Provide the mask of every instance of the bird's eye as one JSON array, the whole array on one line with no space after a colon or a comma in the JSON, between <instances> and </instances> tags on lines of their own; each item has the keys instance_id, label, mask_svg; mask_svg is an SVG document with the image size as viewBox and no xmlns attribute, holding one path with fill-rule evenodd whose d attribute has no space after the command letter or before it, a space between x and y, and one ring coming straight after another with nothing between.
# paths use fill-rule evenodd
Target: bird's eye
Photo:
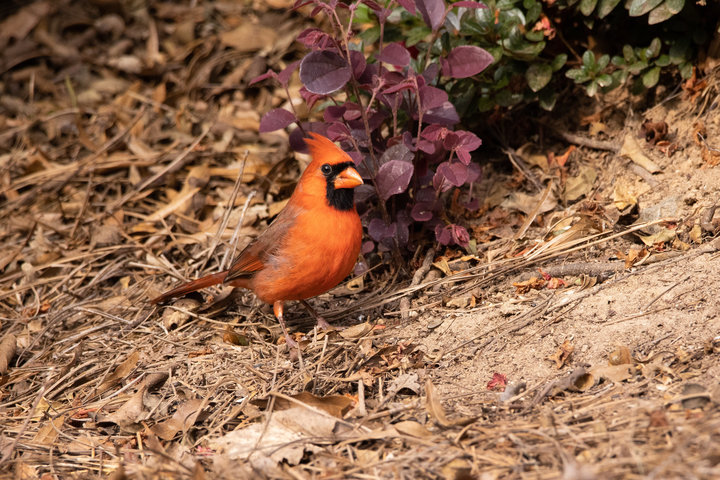
<instances>
[{"instance_id":1,"label":"bird's eye","mask_svg":"<svg viewBox=\"0 0 720 480\"><path fill-rule=\"evenodd\" d=\"M324 175L329 175L331 172L332 174L332 167L328 164L324 164L321 166L321 170Z\"/></svg>"}]
</instances>

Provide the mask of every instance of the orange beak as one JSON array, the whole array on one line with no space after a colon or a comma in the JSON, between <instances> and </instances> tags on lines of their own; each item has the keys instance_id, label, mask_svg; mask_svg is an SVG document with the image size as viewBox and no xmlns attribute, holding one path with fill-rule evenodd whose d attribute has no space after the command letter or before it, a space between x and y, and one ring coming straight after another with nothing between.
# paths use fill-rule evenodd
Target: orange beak
<instances>
[{"instance_id":1,"label":"orange beak","mask_svg":"<svg viewBox=\"0 0 720 480\"><path fill-rule=\"evenodd\" d=\"M339 174L336 178L334 182L334 189L354 188L364 183L360 175L356 169L352 167L348 167Z\"/></svg>"}]
</instances>

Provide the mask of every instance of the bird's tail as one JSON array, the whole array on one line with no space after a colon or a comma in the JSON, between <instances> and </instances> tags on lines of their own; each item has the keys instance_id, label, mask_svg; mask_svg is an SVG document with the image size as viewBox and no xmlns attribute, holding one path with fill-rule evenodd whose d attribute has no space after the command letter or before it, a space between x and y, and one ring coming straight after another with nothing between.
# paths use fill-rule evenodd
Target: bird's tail
<instances>
[{"instance_id":1,"label":"bird's tail","mask_svg":"<svg viewBox=\"0 0 720 480\"><path fill-rule=\"evenodd\" d=\"M222 283L227 275L229 271L224 271L203 277L181 285L173 289L168 291L150 301L153 304L163 303L172 298L179 297L198 290L214 285Z\"/></svg>"}]
</instances>

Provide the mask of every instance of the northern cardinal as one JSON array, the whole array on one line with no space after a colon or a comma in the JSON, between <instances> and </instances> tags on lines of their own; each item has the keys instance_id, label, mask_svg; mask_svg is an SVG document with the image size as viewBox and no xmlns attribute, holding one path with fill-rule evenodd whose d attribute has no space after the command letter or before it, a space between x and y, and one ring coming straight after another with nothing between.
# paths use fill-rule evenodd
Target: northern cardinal
<instances>
[{"instance_id":1,"label":"northern cardinal","mask_svg":"<svg viewBox=\"0 0 720 480\"><path fill-rule=\"evenodd\" d=\"M274 313L280 323L288 346L297 346L288 333L283 317L284 301L299 300L312 312L305 300L325 292L340 283L353 269L360 250L362 231L361 223L354 204L354 188L364 183L350 157L330 140L312 132L312 139L305 139L313 159L302 175L287 204L268 228L240 252L228 270L203 277L179 286L152 300L153 305L220 283L252 290L260 300L273 305Z\"/></svg>"}]
</instances>

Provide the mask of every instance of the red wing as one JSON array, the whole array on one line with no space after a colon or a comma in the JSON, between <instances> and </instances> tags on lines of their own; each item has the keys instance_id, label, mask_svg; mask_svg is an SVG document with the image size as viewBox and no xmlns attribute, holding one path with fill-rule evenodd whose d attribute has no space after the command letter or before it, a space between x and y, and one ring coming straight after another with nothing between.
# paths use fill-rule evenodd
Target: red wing
<instances>
[{"instance_id":1,"label":"red wing","mask_svg":"<svg viewBox=\"0 0 720 480\"><path fill-rule=\"evenodd\" d=\"M265 231L264 231L241 252L236 258L230 268L223 282L226 283L238 278L251 276L264 268L266 262L276 255L281 254L279 250L289 229L291 228L302 209L289 203Z\"/></svg>"}]
</instances>

